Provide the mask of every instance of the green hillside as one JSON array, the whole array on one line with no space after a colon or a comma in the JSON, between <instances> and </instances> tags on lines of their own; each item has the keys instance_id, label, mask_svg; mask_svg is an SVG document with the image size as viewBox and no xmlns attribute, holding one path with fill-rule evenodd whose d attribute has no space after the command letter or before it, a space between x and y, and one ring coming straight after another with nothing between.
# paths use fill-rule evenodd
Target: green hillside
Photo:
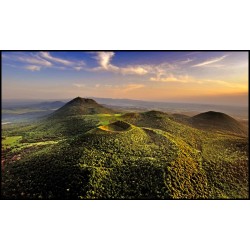
<instances>
[{"instance_id":1,"label":"green hillside","mask_svg":"<svg viewBox=\"0 0 250 250\"><path fill-rule=\"evenodd\" d=\"M90 99L76 98L57 111L53 115L31 124L15 125L11 124L3 130L2 145L3 156L2 161L2 199L9 199L227 199L248 198L248 138L243 134L237 134L236 127L233 134L231 127L217 133L213 126L208 124L200 129L188 123L189 118L181 115L170 115L162 112L152 111L141 113L115 114ZM94 109L96 113L88 114L90 108ZM226 115L222 117L230 121L234 118L229 119ZM97 113L104 109L105 113Z\"/></svg>"},{"instance_id":2,"label":"green hillside","mask_svg":"<svg viewBox=\"0 0 250 250\"><path fill-rule=\"evenodd\" d=\"M157 111L148 111L150 112L138 113L131 113L125 114L121 117L122 119L140 127L144 127L158 129L162 130L178 137L181 137L181 139L193 147L197 149L201 149L200 148L201 141L204 136L206 136L205 132L199 130L178 122L174 120L173 116L163 112Z\"/></svg>"}]
</instances>

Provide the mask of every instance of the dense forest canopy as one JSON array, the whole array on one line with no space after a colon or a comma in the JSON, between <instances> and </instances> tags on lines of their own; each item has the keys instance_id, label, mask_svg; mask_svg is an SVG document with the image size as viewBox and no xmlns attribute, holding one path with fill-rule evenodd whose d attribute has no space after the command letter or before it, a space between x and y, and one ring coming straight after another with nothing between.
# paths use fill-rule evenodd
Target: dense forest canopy
<instances>
[{"instance_id":1,"label":"dense forest canopy","mask_svg":"<svg viewBox=\"0 0 250 250\"><path fill-rule=\"evenodd\" d=\"M9 199L225 199L248 198L248 140L247 127L226 114L217 112L206 112L192 117L180 114L170 114L154 110L145 112L118 113L114 110L104 107L93 100L77 97L60 108L53 113L35 122L11 124L7 124L2 127L2 199Z\"/></svg>"}]
</instances>

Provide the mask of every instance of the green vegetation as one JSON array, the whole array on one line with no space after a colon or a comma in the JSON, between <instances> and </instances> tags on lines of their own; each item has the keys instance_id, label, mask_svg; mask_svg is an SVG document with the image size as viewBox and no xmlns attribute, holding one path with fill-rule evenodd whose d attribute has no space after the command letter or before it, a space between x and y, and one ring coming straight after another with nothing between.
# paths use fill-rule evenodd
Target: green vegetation
<instances>
[{"instance_id":1,"label":"green vegetation","mask_svg":"<svg viewBox=\"0 0 250 250\"><path fill-rule=\"evenodd\" d=\"M12 136L8 137L4 137L2 140L2 146L5 147L13 147L19 144L19 143L22 138L22 136Z\"/></svg>"},{"instance_id":2,"label":"green vegetation","mask_svg":"<svg viewBox=\"0 0 250 250\"><path fill-rule=\"evenodd\" d=\"M219 130L220 122L211 129L199 129L191 123L187 116L171 115L162 112L154 111L139 113L117 114L113 112L102 114L82 114L82 111L91 108L96 111L106 107L89 101L76 99L77 104L71 102L65 105L67 109L62 108L58 115L57 111L48 118L29 124L8 124L4 127L2 139L2 198L7 199L218 199L227 199L248 198L248 137L235 129L236 123L232 130ZM75 113L77 107L81 114ZM69 110L73 112L72 116L68 114Z\"/></svg>"}]
</instances>

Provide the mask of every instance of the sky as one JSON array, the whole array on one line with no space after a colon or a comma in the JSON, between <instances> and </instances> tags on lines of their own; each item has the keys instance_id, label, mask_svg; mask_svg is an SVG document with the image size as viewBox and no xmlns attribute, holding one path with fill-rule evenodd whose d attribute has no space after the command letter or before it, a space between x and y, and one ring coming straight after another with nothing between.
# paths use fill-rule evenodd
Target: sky
<instances>
[{"instance_id":1,"label":"sky","mask_svg":"<svg viewBox=\"0 0 250 250\"><path fill-rule=\"evenodd\" d=\"M100 97L104 98L129 99L168 102L199 103L244 106L248 106L248 52L216 51L167 51L163 52L157 51L152 52L134 51L91 51L87 52L71 51L37 51L29 52L23 51L19 52L2 52L2 100L13 99L39 99L43 100L50 99L57 100L74 98L78 96L85 97Z\"/></svg>"}]
</instances>

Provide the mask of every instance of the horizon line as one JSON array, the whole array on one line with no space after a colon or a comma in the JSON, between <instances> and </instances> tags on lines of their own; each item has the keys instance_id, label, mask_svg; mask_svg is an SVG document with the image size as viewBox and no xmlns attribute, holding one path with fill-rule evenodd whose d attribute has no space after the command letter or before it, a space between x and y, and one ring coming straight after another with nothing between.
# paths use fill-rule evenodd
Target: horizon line
<instances>
[{"instance_id":1,"label":"horizon line","mask_svg":"<svg viewBox=\"0 0 250 250\"><path fill-rule=\"evenodd\" d=\"M190 102L172 101L168 101L150 100L135 99L123 98L118 98L104 97L100 97L87 96L83 97L80 98L84 98L101 99L124 100L133 101L144 102L148 102L152 103L156 102L158 103L185 104L204 105L220 106L237 107L242 107L247 108L250 106L246 105L239 105L221 104L206 103L200 102ZM2 102L5 101L36 101L34 102L43 101L57 101L68 100L72 100L80 96L77 96L73 98L48 98L50 99L42 98L29 99L25 98L9 98L3 99L2 97Z\"/></svg>"}]
</instances>

